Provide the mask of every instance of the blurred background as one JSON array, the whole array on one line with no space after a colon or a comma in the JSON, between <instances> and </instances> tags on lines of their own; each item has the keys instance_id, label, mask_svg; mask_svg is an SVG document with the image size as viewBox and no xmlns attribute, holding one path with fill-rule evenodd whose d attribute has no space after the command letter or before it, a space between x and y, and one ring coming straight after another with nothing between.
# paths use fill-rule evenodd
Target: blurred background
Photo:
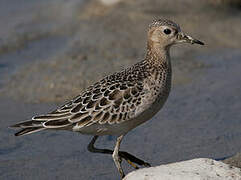
<instances>
[{"instance_id":1,"label":"blurred background","mask_svg":"<svg viewBox=\"0 0 241 180\"><path fill-rule=\"evenodd\" d=\"M150 121L128 133L123 142L121 148L143 158L154 166L167 163L201 157L224 159L231 157L241 151L241 12L241 0L207 0L201 1L195 0L107 0L31 0L0 0L0 135L0 179L61 179L91 179L106 180L118 177L118 173L115 167L111 156L89 153L86 148L92 137L70 132L42 132L18 138L14 137L14 131L7 128L10 124L29 119L34 115L48 112L78 94L89 85L107 74L118 71L143 59L145 54L147 26L152 20L159 17L171 19L179 24L183 31L204 42L206 46L179 45L172 48L171 53L174 74L172 91L164 108ZM97 146L105 148L113 148L115 137L107 136L99 139ZM236 166L241 166L240 156L236 155L232 160ZM124 167L127 172L132 170L124 161Z\"/></svg>"}]
</instances>

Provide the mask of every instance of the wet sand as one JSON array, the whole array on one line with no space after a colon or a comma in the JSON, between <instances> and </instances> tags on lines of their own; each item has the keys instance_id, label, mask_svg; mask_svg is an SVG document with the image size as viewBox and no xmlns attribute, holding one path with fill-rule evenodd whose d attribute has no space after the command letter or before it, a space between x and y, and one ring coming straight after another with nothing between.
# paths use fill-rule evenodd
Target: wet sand
<instances>
[{"instance_id":1,"label":"wet sand","mask_svg":"<svg viewBox=\"0 0 241 180\"><path fill-rule=\"evenodd\" d=\"M168 9L173 3L164 2L153 4L147 4L143 1L128 1L106 8L95 2L78 6L71 23L71 28L62 29L56 25L53 29L47 25L43 36L38 36L38 30L31 22L26 22L23 26L24 32L32 28L31 32L35 32L35 38L27 38L23 39L25 45L2 52L0 56L0 72L5 78L0 80L1 89L0 106L1 121L0 132L0 179L72 179L92 179L105 180L118 178L118 173L110 156L89 153L86 148L91 137L69 132L58 131L42 132L28 136L17 138L13 136L14 131L7 128L11 124L30 118L35 114L41 114L53 109L68 98L77 94L90 83L111 72L118 70L135 62L143 57L145 45L144 35L147 23L156 16L163 16L177 20L186 31L208 44L204 47L186 45L172 48L174 72L174 85L168 101L162 110L152 120L130 132L125 138L121 148L139 156L154 165L201 157L224 159L241 151L241 115L240 111L241 103L240 99L241 95L241 43L238 38L240 34L240 11L236 9L217 9L201 4L193 4L186 0L184 5L178 4L176 10L166 11L162 4ZM97 147L113 148L115 137L108 136L101 138L97 143ZM38 27L46 22L40 13L34 24ZM133 170L124 162L124 167L127 172ZM11 37L5 41L5 45L14 42ZM57 22L55 16L50 22ZM52 16L47 13L47 19ZM205 7L206 13L201 12ZM131 24L134 28L129 28ZM90 12L91 8L95 10Z\"/></svg>"}]
</instances>

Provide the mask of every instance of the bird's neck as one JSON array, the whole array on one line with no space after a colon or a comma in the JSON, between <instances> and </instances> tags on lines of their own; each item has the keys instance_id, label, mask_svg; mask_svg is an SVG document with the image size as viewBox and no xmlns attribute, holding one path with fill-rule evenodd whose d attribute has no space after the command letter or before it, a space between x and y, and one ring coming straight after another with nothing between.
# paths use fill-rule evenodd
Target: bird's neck
<instances>
[{"instance_id":1,"label":"bird's neck","mask_svg":"<svg viewBox=\"0 0 241 180\"><path fill-rule=\"evenodd\" d=\"M147 47L146 57L145 60L152 66L157 66L155 67L164 66L167 68L171 68L170 54L169 51L170 51L170 47L164 47L159 43L148 42Z\"/></svg>"}]
</instances>

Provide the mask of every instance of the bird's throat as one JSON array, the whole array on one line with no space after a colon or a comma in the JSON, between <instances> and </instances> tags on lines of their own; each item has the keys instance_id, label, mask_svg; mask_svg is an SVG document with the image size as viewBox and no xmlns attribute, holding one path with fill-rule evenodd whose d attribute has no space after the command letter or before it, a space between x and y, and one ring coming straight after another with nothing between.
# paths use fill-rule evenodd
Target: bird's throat
<instances>
[{"instance_id":1,"label":"bird's throat","mask_svg":"<svg viewBox=\"0 0 241 180\"><path fill-rule=\"evenodd\" d=\"M160 66L164 65L168 67L172 66L171 65L170 58L170 47L164 47L159 43L151 43L149 42L147 46L146 60L149 61L150 64L154 66Z\"/></svg>"}]
</instances>

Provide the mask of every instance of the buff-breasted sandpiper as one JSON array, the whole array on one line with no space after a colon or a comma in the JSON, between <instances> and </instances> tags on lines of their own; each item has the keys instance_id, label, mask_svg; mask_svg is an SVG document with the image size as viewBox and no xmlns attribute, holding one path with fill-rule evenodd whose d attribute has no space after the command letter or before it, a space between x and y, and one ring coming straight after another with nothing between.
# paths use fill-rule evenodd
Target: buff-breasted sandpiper
<instances>
[{"instance_id":1,"label":"buff-breasted sandpiper","mask_svg":"<svg viewBox=\"0 0 241 180\"><path fill-rule=\"evenodd\" d=\"M115 164L120 174L121 178L125 176L121 166L121 160L124 159L134 167L138 168L136 164L149 166L149 164L124 151L119 151L121 142L125 134L134 128L152 118L163 106L168 97L171 88L172 70L169 50L172 45L180 43L203 44L202 42L187 35L182 32L179 25L169 20L163 19L153 20L149 27L147 35L147 50L145 58L141 61L128 68L116 73L107 76L89 87L82 93L54 111L43 115L33 117L31 120L21 122L10 127L21 128L21 130L14 135L18 136L25 135L44 130L54 129L67 130L78 132L83 134L94 135L94 137L88 146L88 150L92 152L111 154ZM114 150L102 149L95 148L94 144L97 138L102 135L113 135L117 136L117 141Z\"/></svg>"}]
</instances>

